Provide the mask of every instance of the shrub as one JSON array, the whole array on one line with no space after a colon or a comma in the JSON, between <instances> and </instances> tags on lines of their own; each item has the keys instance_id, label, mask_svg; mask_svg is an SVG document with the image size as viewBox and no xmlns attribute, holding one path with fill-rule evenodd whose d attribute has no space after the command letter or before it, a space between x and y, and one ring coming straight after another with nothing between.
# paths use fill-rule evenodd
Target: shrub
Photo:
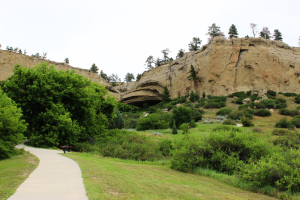
<instances>
[{"instance_id":1,"label":"shrub","mask_svg":"<svg viewBox=\"0 0 300 200\"><path fill-rule=\"evenodd\" d=\"M187 100L184 104L185 107L193 107L193 106L192 102L188 101Z\"/></svg>"},{"instance_id":2,"label":"shrub","mask_svg":"<svg viewBox=\"0 0 300 200\"><path fill-rule=\"evenodd\" d=\"M117 102L117 107L119 111L124 112L137 112L141 110L139 107L133 105L121 103L122 102Z\"/></svg>"},{"instance_id":3,"label":"shrub","mask_svg":"<svg viewBox=\"0 0 300 200\"><path fill-rule=\"evenodd\" d=\"M146 116L141 117L139 122L136 127L136 128L138 131L149 130L163 129L167 129L168 128L168 124L170 120L171 116L170 114L162 112L158 113L149 114Z\"/></svg>"},{"instance_id":4,"label":"shrub","mask_svg":"<svg viewBox=\"0 0 300 200\"><path fill-rule=\"evenodd\" d=\"M96 146L93 145L88 142L83 142L85 143L75 143L74 146L73 150L79 152L93 152L98 150Z\"/></svg>"},{"instance_id":5,"label":"shrub","mask_svg":"<svg viewBox=\"0 0 300 200\"><path fill-rule=\"evenodd\" d=\"M225 121L221 124L228 125L236 125L236 121L235 123L232 119L228 119L224 120Z\"/></svg>"},{"instance_id":6,"label":"shrub","mask_svg":"<svg viewBox=\"0 0 300 200\"><path fill-rule=\"evenodd\" d=\"M240 128L236 127L222 126L218 126L212 129L212 131L216 132L216 131L220 132L221 131L231 131L238 132L242 132L242 130Z\"/></svg>"},{"instance_id":7,"label":"shrub","mask_svg":"<svg viewBox=\"0 0 300 200\"><path fill-rule=\"evenodd\" d=\"M243 99L242 98L238 98L235 102L237 104L243 104Z\"/></svg>"},{"instance_id":8,"label":"shrub","mask_svg":"<svg viewBox=\"0 0 300 200\"><path fill-rule=\"evenodd\" d=\"M284 96L289 97L297 96L297 94L295 93L283 93Z\"/></svg>"},{"instance_id":9,"label":"shrub","mask_svg":"<svg viewBox=\"0 0 300 200\"><path fill-rule=\"evenodd\" d=\"M221 108L226 106L226 102L218 102L220 103L212 102L208 102L205 106L204 104L204 108L208 109L211 108Z\"/></svg>"},{"instance_id":10,"label":"shrub","mask_svg":"<svg viewBox=\"0 0 300 200\"><path fill-rule=\"evenodd\" d=\"M168 111L174 108L175 107L177 106L175 106L170 103L167 103L162 106L162 107L166 109L168 109Z\"/></svg>"},{"instance_id":11,"label":"shrub","mask_svg":"<svg viewBox=\"0 0 300 200\"><path fill-rule=\"evenodd\" d=\"M254 113L256 116L260 116L264 117L271 116L271 112L268 110L264 109L260 109L258 110Z\"/></svg>"},{"instance_id":12,"label":"shrub","mask_svg":"<svg viewBox=\"0 0 300 200\"><path fill-rule=\"evenodd\" d=\"M173 120L173 125L172 130L172 134L177 134L177 129L174 118Z\"/></svg>"},{"instance_id":13,"label":"shrub","mask_svg":"<svg viewBox=\"0 0 300 200\"><path fill-rule=\"evenodd\" d=\"M288 121L287 117L284 117L280 119L275 125L275 127L280 128L291 128L293 126L291 122Z\"/></svg>"},{"instance_id":14,"label":"shrub","mask_svg":"<svg viewBox=\"0 0 300 200\"><path fill-rule=\"evenodd\" d=\"M259 109L263 109L267 108L272 109L275 107L275 102L273 100L265 99L266 100L262 100L261 102L255 104L256 108Z\"/></svg>"},{"instance_id":15,"label":"shrub","mask_svg":"<svg viewBox=\"0 0 300 200\"><path fill-rule=\"evenodd\" d=\"M272 135L276 135L281 136L288 135L290 132L286 130L282 129L275 129L272 131Z\"/></svg>"},{"instance_id":16,"label":"shrub","mask_svg":"<svg viewBox=\"0 0 300 200\"><path fill-rule=\"evenodd\" d=\"M152 161L157 160L162 158L162 152L160 151L160 147L159 143L153 141L148 137L139 134L135 132L115 129L109 130L104 132L104 133L97 137L96 145L99 151L103 156L108 157L113 157L117 158L134 160L143 161Z\"/></svg>"},{"instance_id":17,"label":"shrub","mask_svg":"<svg viewBox=\"0 0 300 200\"><path fill-rule=\"evenodd\" d=\"M232 110L231 108L222 108L219 110L218 111L216 114L216 115L220 115L224 116L229 114L233 111Z\"/></svg>"},{"instance_id":18,"label":"shrub","mask_svg":"<svg viewBox=\"0 0 300 200\"><path fill-rule=\"evenodd\" d=\"M115 110L116 117L114 118L113 119L109 124L109 129L116 129L114 128L123 129L125 127L124 120L121 113L120 112L116 107Z\"/></svg>"},{"instance_id":19,"label":"shrub","mask_svg":"<svg viewBox=\"0 0 300 200\"><path fill-rule=\"evenodd\" d=\"M286 130L284 134L276 139L274 141L273 139L273 144L281 147L285 149L285 150L288 149L292 148L295 149L299 149L300 147L300 134L296 132L290 132Z\"/></svg>"},{"instance_id":20,"label":"shrub","mask_svg":"<svg viewBox=\"0 0 300 200\"><path fill-rule=\"evenodd\" d=\"M300 115L298 115L294 117L293 118L291 121L291 122L295 127L299 128L300 126Z\"/></svg>"},{"instance_id":21,"label":"shrub","mask_svg":"<svg viewBox=\"0 0 300 200\"><path fill-rule=\"evenodd\" d=\"M154 106L150 106L148 109L148 112L151 113L155 113L159 111L159 109L158 108Z\"/></svg>"},{"instance_id":22,"label":"shrub","mask_svg":"<svg viewBox=\"0 0 300 200\"><path fill-rule=\"evenodd\" d=\"M242 123L244 127L249 127L254 126L254 125L251 120L252 119L250 119L246 117L243 116L240 118Z\"/></svg>"},{"instance_id":23,"label":"shrub","mask_svg":"<svg viewBox=\"0 0 300 200\"><path fill-rule=\"evenodd\" d=\"M280 109L285 108L287 107L286 100L281 98L277 98L275 102L276 106L276 109Z\"/></svg>"},{"instance_id":24,"label":"shrub","mask_svg":"<svg viewBox=\"0 0 300 200\"><path fill-rule=\"evenodd\" d=\"M175 120L176 126L176 127L180 127L181 124L186 123L190 123L192 119L192 110L190 108L186 108L186 107L181 106L177 108L176 108L173 110L172 121L170 121L170 126L168 127L172 128L173 126L173 119Z\"/></svg>"},{"instance_id":25,"label":"shrub","mask_svg":"<svg viewBox=\"0 0 300 200\"><path fill-rule=\"evenodd\" d=\"M279 114L289 116L295 117L293 116L299 115L299 111L297 110L289 110L284 108L279 110Z\"/></svg>"},{"instance_id":26,"label":"shrub","mask_svg":"<svg viewBox=\"0 0 300 200\"><path fill-rule=\"evenodd\" d=\"M246 112L245 111L244 116L252 120L253 119L253 115L248 112Z\"/></svg>"},{"instance_id":27,"label":"shrub","mask_svg":"<svg viewBox=\"0 0 300 200\"><path fill-rule=\"evenodd\" d=\"M190 124L188 123L184 123L180 125L180 128L183 132L183 134L187 134L189 130Z\"/></svg>"},{"instance_id":28,"label":"shrub","mask_svg":"<svg viewBox=\"0 0 300 200\"><path fill-rule=\"evenodd\" d=\"M253 127L252 132L257 133L263 133L264 132L263 129L259 128L254 128Z\"/></svg>"},{"instance_id":29,"label":"shrub","mask_svg":"<svg viewBox=\"0 0 300 200\"><path fill-rule=\"evenodd\" d=\"M193 109L192 118L193 120L197 122L202 119L202 115L204 114L204 111L199 109Z\"/></svg>"},{"instance_id":30,"label":"shrub","mask_svg":"<svg viewBox=\"0 0 300 200\"><path fill-rule=\"evenodd\" d=\"M195 102L199 100L200 98L199 94L193 92L193 89L190 95L190 100L191 102Z\"/></svg>"},{"instance_id":31,"label":"shrub","mask_svg":"<svg viewBox=\"0 0 300 200\"><path fill-rule=\"evenodd\" d=\"M249 108L249 104L243 104L239 106L238 109L239 110L248 109Z\"/></svg>"},{"instance_id":32,"label":"shrub","mask_svg":"<svg viewBox=\"0 0 300 200\"><path fill-rule=\"evenodd\" d=\"M214 169L221 172L225 172L231 174L239 170L240 167L252 160L258 160L264 156L269 155L272 151L272 146L258 137L253 137L253 135L235 131L229 131L211 132L207 137L195 136L191 135L188 141L181 143L180 148L175 151L171 163L171 167L174 169L186 172L191 172L198 167Z\"/></svg>"},{"instance_id":33,"label":"shrub","mask_svg":"<svg viewBox=\"0 0 300 200\"><path fill-rule=\"evenodd\" d=\"M245 112L247 112L251 114L252 116L256 111L252 109L246 109Z\"/></svg>"},{"instance_id":34,"label":"shrub","mask_svg":"<svg viewBox=\"0 0 300 200\"><path fill-rule=\"evenodd\" d=\"M267 95L274 96L275 98L276 95L276 91L270 90L268 90L267 93Z\"/></svg>"},{"instance_id":35,"label":"shrub","mask_svg":"<svg viewBox=\"0 0 300 200\"><path fill-rule=\"evenodd\" d=\"M298 104L300 104L300 95L295 98L295 102Z\"/></svg>"},{"instance_id":36,"label":"shrub","mask_svg":"<svg viewBox=\"0 0 300 200\"><path fill-rule=\"evenodd\" d=\"M240 118L241 117L242 117L244 113L240 111L235 111L231 113L230 113L227 117L233 120L239 120Z\"/></svg>"},{"instance_id":37,"label":"shrub","mask_svg":"<svg viewBox=\"0 0 300 200\"><path fill-rule=\"evenodd\" d=\"M237 92L233 93L229 95L228 96L228 97L233 98L233 97L244 98L247 96L245 92Z\"/></svg>"},{"instance_id":38,"label":"shrub","mask_svg":"<svg viewBox=\"0 0 300 200\"><path fill-rule=\"evenodd\" d=\"M159 144L159 149L163 156L168 157L172 156L173 147L172 146L172 140L168 139L166 139L162 140Z\"/></svg>"},{"instance_id":39,"label":"shrub","mask_svg":"<svg viewBox=\"0 0 300 200\"><path fill-rule=\"evenodd\" d=\"M24 136L23 137L23 133L26 129L26 126L25 121L21 119L22 117L22 112L13 101L5 95L1 89L0 90L0 160L8 158L16 154L16 150L14 148L15 145L21 142Z\"/></svg>"},{"instance_id":40,"label":"shrub","mask_svg":"<svg viewBox=\"0 0 300 200\"><path fill-rule=\"evenodd\" d=\"M180 97L179 97L176 99L177 103L185 103L187 100L188 99L184 96Z\"/></svg>"}]
</instances>

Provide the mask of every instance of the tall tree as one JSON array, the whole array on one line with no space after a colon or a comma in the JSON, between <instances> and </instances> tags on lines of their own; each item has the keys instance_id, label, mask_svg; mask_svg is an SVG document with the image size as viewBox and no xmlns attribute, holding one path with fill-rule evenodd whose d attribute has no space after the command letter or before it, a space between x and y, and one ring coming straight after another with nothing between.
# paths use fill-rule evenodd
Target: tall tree
<instances>
[{"instance_id":1,"label":"tall tree","mask_svg":"<svg viewBox=\"0 0 300 200\"><path fill-rule=\"evenodd\" d=\"M229 37L230 39L234 37L237 38L238 37L238 33L235 25L233 24L232 24L229 29L229 33L228 31Z\"/></svg>"},{"instance_id":2,"label":"tall tree","mask_svg":"<svg viewBox=\"0 0 300 200\"><path fill-rule=\"evenodd\" d=\"M157 67L162 65L163 62L164 61L159 58L158 57L155 61L155 66Z\"/></svg>"},{"instance_id":3,"label":"tall tree","mask_svg":"<svg viewBox=\"0 0 300 200\"><path fill-rule=\"evenodd\" d=\"M251 23L250 22L250 26L254 37L255 39L255 35L257 34L257 24Z\"/></svg>"},{"instance_id":4,"label":"tall tree","mask_svg":"<svg viewBox=\"0 0 300 200\"><path fill-rule=\"evenodd\" d=\"M200 45L202 41L201 39L200 41L199 36L197 39L197 37L193 37L193 41L189 43L189 51L196 51L200 49Z\"/></svg>"},{"instance_id":5,"label":"tall tree","mask_svg":"<svg viewBox=\"0 0 300 200\"><path fill-rule=\"evenodd\" d=\"M69 59L67 58L65 58L64 62L66 63L64 64L69 64Z\"/></svg>"},{"instance_id":6,"label":"tall tree","mask_svg":"<svg viewBox=\"0 0 300 200\"><path fill-rule=\"evenodd\" d=\"M151 55L150 55L145 62L146 68L148 70L154 68L152 65L154 63L155 63L154 57Z\"/></svg>"},{"instance_id":7,"label":"tall tree","mask_svg":"<svg viewBox=\"0 0 300 200\"><path fill-rule=\"evenodd\" d=\"M169 90L168 89L166 85L164 88L163 94L162 92L160 95L161 97L163 102L166 102L164 103L171 101L170 94Z\"/></svg>"},{"instance_id":8,"label":"tall tree","mask_svg":"<svg viewBox=\"0 0 300 200\"><path fill-rule=\"evenodd\" d=\"M98 74L99 68L95 65L97 64L93 63L90 69L91 72L96 73Z\"/></svg>"},{"instance_id":9,"label":"tall tree","mask_svg":"<svg viewBox=\"0 0 300 200\"><path fill-rule=\"evenodd\" d=\"M269 39L272 37L270 32L268 28L269 27L263 27L262 32L261 30L260 35L262 38Z\"/></svg>"},{"instance_id":10,"label":"tall tree","mask_svg":"<svg viewBox=\"0 0 300 200\"><path fill-rule=\"evenodd\" d=\"M99 76L108 81L107 78L108 78L107 74L104 73L103 70L101 70Z\"/></svg>"},{"instance_id":11,"label":"tall tree","mask_svg":"<svg viewBox=\"0 0 300 200\"><path fill-rule=\"evenodd\" d=\"M143 75L138 73L136 77L136 81L139 81L141 78L142 76Z\"/></svg>"},{"instance_id":12,"label":"tall tree","mask_svg":"<svg viewBox=\"0 0 300 200\"><path fill-rule=\"evenodd\" d=\"M47 52L44 53L43 51L42 59L46 59L47 57Z\"/></svg>"},{"instance_id":13,"label":"tall tree","mask_svg":"<svg viewBox=\"0 0 300 200\"><path fill-rule=\"evenodd\" d=\"M127 73L124 80L128 83L129 82L130 82L135 79L134 75L131 73Z\"/></svg>"},{"instance_id":14,"label":"tall tree","mask_svg":"<svg viewBox=\"0 0 300 200\"><path fill-rule=\"evenodd\" d=\"M216 25L214 22L211 27L210 25L208 31L207 35L211 36L208 38L208 39L209 44L212 40L214 38L221 35L220 27L216 26Z\"/></svg>"},{"instance_id":15,"label":"tall tree","mask_svg":"<svg viewBox=\"0 0 300 200\"><path fill-rule=\"evenodd\" d=\"M112 74L109 78L110 81L115 82L121 82L121 78L119 78L117 74L112 73Z\"/></svg>"},{"instance_id":16,"label":"tall tree","mask_svg":"<svg viewBox=\"0 0 300 200\"><path fill-rule=\"evenodd\" d=\"M163 62L165 62L169 61L169 57L168 56L171 51L167 48L161 51L163 54Z\"/></svg>"},{"instance_id":17,"label":"tall tree","mask_svg":"<svg viewBox=\"0 0 300 200\"><path fill-rule=\"evenodd\" d=\"M275 41L276 40L282 41L283 38L282 37L281 31L280 33L278 29L275 29L274 32L273 36Z\"/></svg>"},{"instance_id":18,"label":"tall tree","mask_svg":"<svg viewBox=\"0 0 300 200\"><path fill-rule=\"evenodd\" d=\"M180 49L176 57L176 58L180 58L184 56L185 50L184 49Z\"/></svg>"},{"instance_id":19,"label":"tall tree","mask_svg":"<svg viewBox=\"0 0 300 200\"><path fill-rule=\"evenodd\" d=\"M201 78L197 77L197 74L192 64L191 67L191 68L189 72L191 74L187 77L189 81L190 80L193 80L195 82L199 81L200 79Z\"/></svg>"}]
</instances>

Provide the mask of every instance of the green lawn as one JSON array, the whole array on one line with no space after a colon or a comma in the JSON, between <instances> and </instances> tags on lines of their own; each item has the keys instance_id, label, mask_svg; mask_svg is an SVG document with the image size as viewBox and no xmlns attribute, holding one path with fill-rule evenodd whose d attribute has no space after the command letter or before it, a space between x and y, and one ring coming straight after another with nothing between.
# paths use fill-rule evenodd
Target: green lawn
<instances>
[{"instance_id":1,"label":"green lawn","mask_svg":"<svg viewBox=\"0 0 300 200\"><path fill-rule=\"evenodd\" d=\"M3 200L8 199L16 190L28 177L32 172L38 165L39 163L39 159L35 156L27 152L24 152L24 154L19 155L11 157L11 158L3 160L0 161L0 199Z\"/></svg>"},{"instance_id":2,"label":"green lawn","mask_svg":"<svg viewBox=\"0 0 300 200\"><path fill-rule=\"evenodd\" d=\"M87 194L90 200L97 199L274 199L274 198L232 187L212 178L202 176L198 175L179 172L171 169L167 166L154 165L152 164L133 161L123 160L112 158L105 158L100 156L82 153L70 153L64 155L78 162L81 169Z\"/></svg>"}]
</instances>

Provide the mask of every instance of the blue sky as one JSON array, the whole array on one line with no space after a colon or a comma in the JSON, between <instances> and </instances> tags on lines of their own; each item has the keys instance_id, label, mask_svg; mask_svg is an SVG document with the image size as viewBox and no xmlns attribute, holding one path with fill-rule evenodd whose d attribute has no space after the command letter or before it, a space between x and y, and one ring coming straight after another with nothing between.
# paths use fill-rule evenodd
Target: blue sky
<instances>
[{"instance_id":1,"label":"blue sky","mask_svg":"<svg viewBox=\"0 0 300 200\"><path fill-rule=\"evenodd\" d=\"M273 34L274 29L279 29L283 36L283 41L291 46L298 46L298 39L300 35L299 21L300 17L300 0L272 1L256 1L233 0L221 1L184 0L179 1L175 0L96 0L50 0L0 0L0 43L4 49L8 46L26 49L29 55L37 53L47 52L50 60L61 62L68 56L71 66L89 69L93 63L109 75L113 73L118 75L123 80L127 72L135 74L145 71L145 61L149 55L162 58L161 50L167 48L171 50L171 57L176 57L178 50L182 48L188 51L188 43L192 41L192 37L200 37L202 44L206 44L208 36L206 35L208 28L212 23L216 23L227 36L230 25L235 23L240 37L251 36L251 30L249 24L252 22L258 25L258 32L264 26L268 27Z\"/></svg>"}]
</instances>

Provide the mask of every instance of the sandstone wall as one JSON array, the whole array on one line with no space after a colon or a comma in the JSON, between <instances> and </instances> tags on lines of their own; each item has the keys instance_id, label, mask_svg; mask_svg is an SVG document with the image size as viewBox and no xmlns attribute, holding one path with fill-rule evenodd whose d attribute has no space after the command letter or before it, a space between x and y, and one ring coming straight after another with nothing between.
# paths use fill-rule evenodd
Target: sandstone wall
<instances>
[{"instance_id":1,"label":"sandstone wall","mask_svg":"<svg viewBox=\"0 0 300 200\"><path fill-rule=\"evenodd\" d=\"M120 101L120 96L118 91L104 80L103 78L92 72L86 69L77 68L66 64L47 60L36 58L26 55L16 53L9 51L4 50L0 50L0 80L6 80L9 76L13 75L13 72L15 64L19 64L27 68L33 67L37 65L41 62L47 62L51 64L49 65L54 65L56 69L65 71L68 70L75 70L75 72L86 77L86 78L90 79L94 82L105 85L106 89L108 89L109 90L111 95L116 97L118 101L119 99Z\"/></svg>"},{"instance_id":2,"label":"sandstone wall","mask_svg":"<svg viewBox=\"0 0 300 200\"><path fill-rule=\"evenodd\" d=\"M121 101L125 103L134 103L144 99L152 100L159 99L159 95L163 90L163 86L168 86L172 98L182 95L192 90L200 94L204 92L208 95L227 95L239 91L257 91L260 95L264 94L268 90L274 90L278 92L291 92L300 93L300 59L300 48L296 47L290 47L284 43L279 41L268 40L261 38L235 38L228 40L219 37L214 39L210 45L205 45L199 51L186 53L183 57L148 71L144 72L140 81L117 87L121 94ZM193 65L199 77L201 77L201 82L195 83L187 79L191 65Z\"/></svg>"}]
</instances>

